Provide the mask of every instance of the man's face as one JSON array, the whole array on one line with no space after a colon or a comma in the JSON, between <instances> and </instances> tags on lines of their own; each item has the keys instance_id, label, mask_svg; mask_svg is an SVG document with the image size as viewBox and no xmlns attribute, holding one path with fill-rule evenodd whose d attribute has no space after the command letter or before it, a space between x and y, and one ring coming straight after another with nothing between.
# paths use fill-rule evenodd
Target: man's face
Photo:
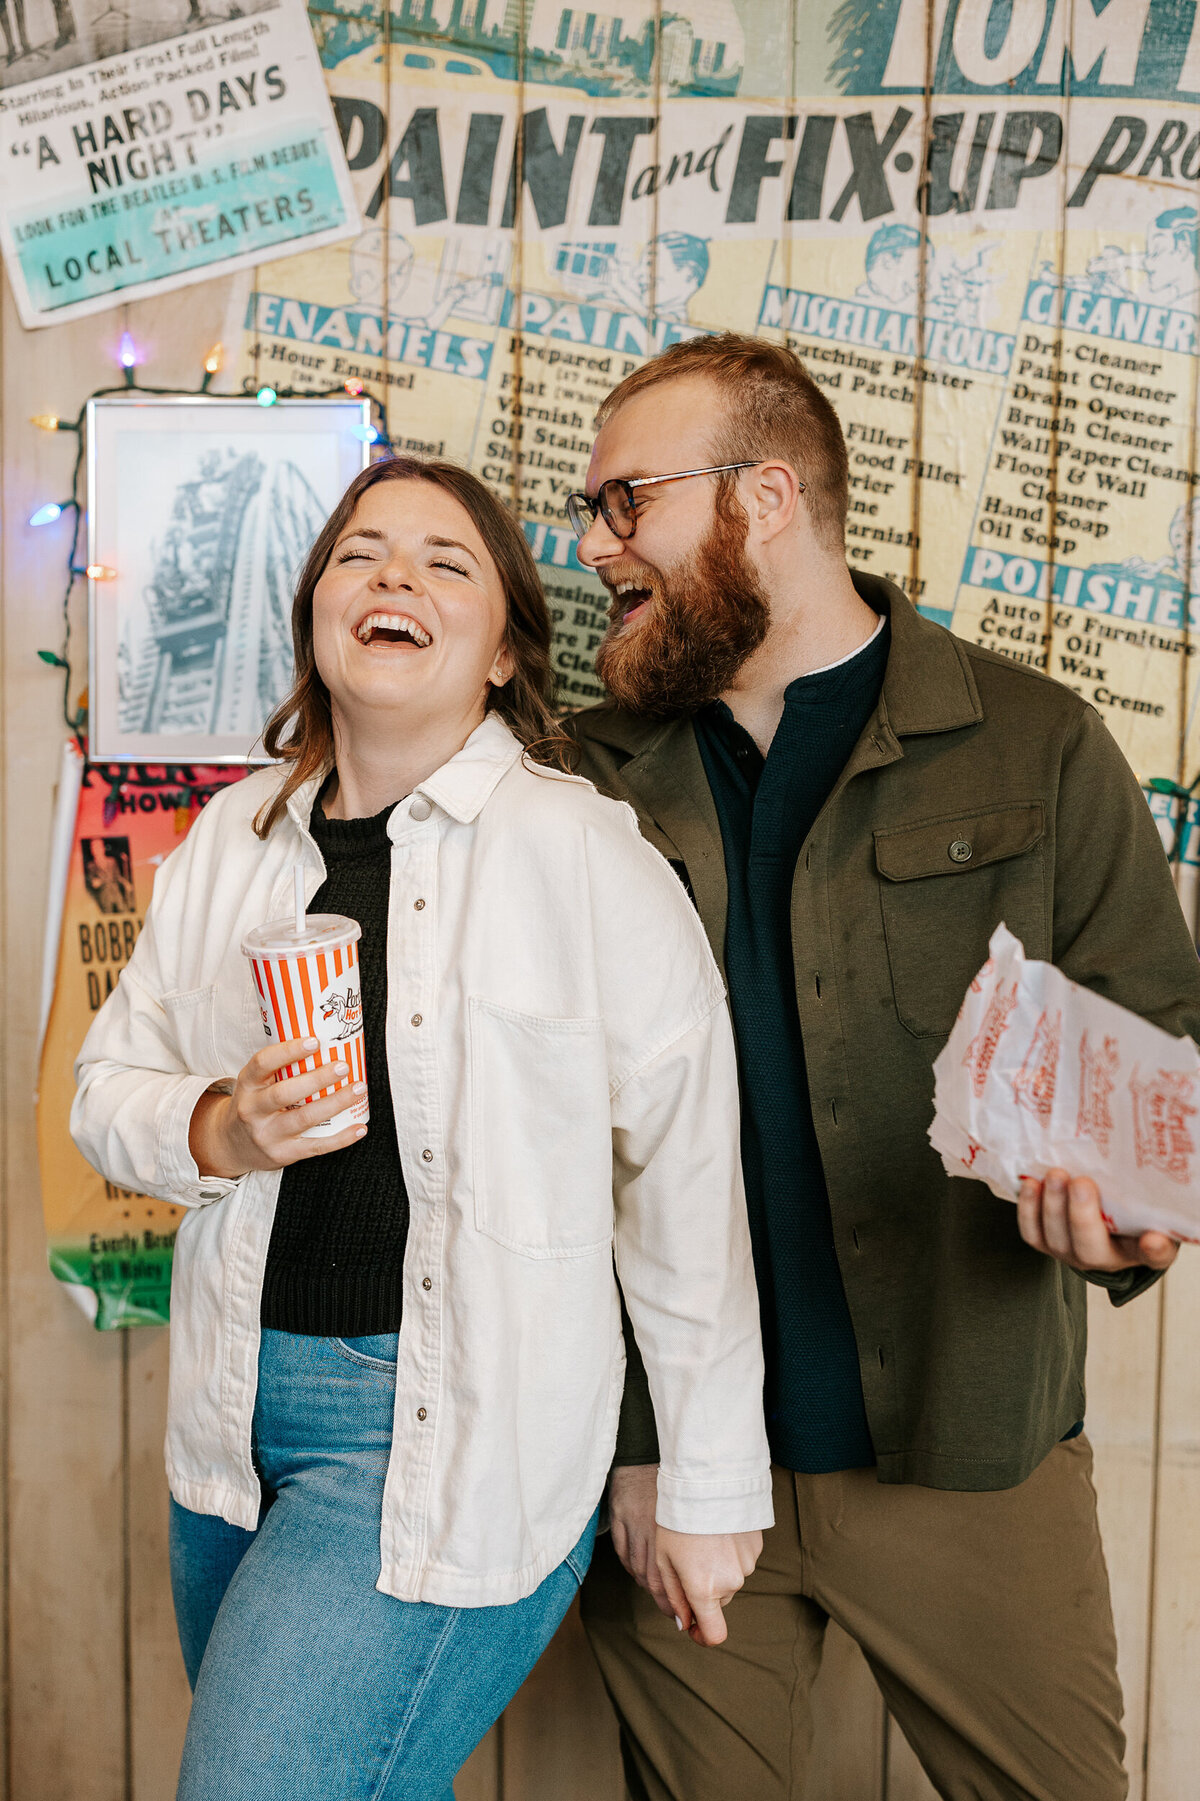
<instances>
[{"instance_id":1,"label":"man's face","mask_svg":"<svg viewBox=\"0 0 1200 1801\"><path fill-rule=\"evenodd\" d=\"M745 515L715 511L718 477L702 476L634 490L638 516L633 536L622 541L599 516L579 544L579 560L596 571L612 597L609 628L597 656L597 672L619 704L659 717L689 712L723 692L766 634L770 611L756 570L746 553ZM601 430L592 453L586 486L593 495L604 480L656 475L707 467L722 459L712 451L711 423L721 398L703 378L678 378L635 395Z\"/></svg>"},{"instance_id":2,"label":"man's face","mask_svg":"<svg viewBox=\"0 0 1200 1801\"><path fill-rule=\"evenodd\" d=\"M1159 229L1149 232L1144 263L1148 287L1154 292L1186 280L1192 269L1185 249L1178 244L1170 230Z\"/></svg>"},{"instance_id":3,"label":"man's face","mask_svg":"<svg viewBox=\"0 0 1200 1801\"><path fill-rule=\"evenodd\" d=\"M914 249L891 252L878 257L872 267L870 278L875 288L896 300L908 299L916 294L918 285L918 252Z\"/></svg>"},{"instance_id":4,"label":"man's face","mask_svg":"<svg viewBox=\"0 0 1200 1801\"><path fill-rule=\"evenodd\" d=\"M689 264L676 262L674 256L668 250L660 249L656 265L654 294L656 309L667 312L682 313L698 288L695 269Z\"/></svg>"}]
</instances>

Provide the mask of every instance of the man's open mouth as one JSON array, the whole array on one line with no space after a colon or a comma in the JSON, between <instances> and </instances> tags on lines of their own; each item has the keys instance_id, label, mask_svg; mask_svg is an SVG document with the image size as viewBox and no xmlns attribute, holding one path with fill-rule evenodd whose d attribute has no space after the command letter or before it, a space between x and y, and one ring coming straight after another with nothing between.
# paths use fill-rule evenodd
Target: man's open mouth
<instances>
[{"instance_id":1,"label":"man's open mouth","mask_svg":"<svg viewBox=\"0 0 1200 1801\"><path fill-rule=\"evenodd\" d=\"M653 591L632 581L620 581L613 585L614 607L614 622L620 627L626 626L641 613L653 598Z\"/></svg>"},{"instance_id":2,"label":"man's open mouth","mask_svg":"<svg viewBox=\"0 0 1200 1801\"><path fill-rule=\"evenodd\" d=\"M409 616L378 612L366 616L355 629L355 635L361 643L367 646L404 646L421 649L432 643L431 635Z\"/></svg>"}]
</instances>

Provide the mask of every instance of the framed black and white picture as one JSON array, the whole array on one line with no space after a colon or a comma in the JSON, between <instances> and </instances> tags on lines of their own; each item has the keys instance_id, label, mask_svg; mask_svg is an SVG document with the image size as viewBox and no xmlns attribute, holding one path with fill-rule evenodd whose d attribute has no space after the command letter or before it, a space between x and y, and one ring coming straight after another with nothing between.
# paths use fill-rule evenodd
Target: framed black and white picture
<instances>
[{"instance_id":1,"label":"framed black and white picture","mask_svg":"<svg viewBox=\"0 0 1200 1801\"><path fill-rule=\"evenodd\" d=\"M262 758L261 732L292 681L291 600L298 573L317 534L351 478L370 461L370 403L350 398L287 400L265 408L254 399L121 397L88 402L88 564L105 572L89 579L89 750L95 761L231 763Z\"/></svg>"}]
</instances>

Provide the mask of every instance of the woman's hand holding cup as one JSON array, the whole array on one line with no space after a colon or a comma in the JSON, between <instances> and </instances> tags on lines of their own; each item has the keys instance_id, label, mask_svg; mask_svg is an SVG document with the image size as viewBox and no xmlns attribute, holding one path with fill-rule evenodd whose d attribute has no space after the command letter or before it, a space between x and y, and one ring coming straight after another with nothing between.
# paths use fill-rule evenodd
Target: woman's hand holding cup
<instances>
[{"instance_id":1,"label":"woman's hand holding cup","mask_svg":"<svg viewBox=\"0 0 1200 1801\"><path fill-rule=\"evenodd\" d=\"M300 1160L345 1148L366 1134L367 1126L354 1123L334 1136L304 1137L305 1130L333 1118L347 1107L347 1091L353 1098L366 1093L366 1084L339 1082L336 1091L320 1099L309 1099L331 1083L328 1063L279 1081L276 1072L311 1056L319 1049L316 1039L297 1039L267 1046L253 1055L239 1073L231 1094L211 1090L202 1095L192 1115L188 1144L201 1175L232 1179L252 1170L278 1170Z\"/></svg>"}]
</instances>

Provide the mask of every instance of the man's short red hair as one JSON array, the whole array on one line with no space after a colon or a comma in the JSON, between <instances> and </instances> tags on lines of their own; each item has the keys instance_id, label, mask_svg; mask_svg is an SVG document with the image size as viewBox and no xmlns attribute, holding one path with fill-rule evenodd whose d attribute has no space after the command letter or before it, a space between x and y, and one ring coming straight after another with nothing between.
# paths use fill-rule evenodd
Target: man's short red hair
<instances>
[{"instance_id":1,"label":"man's short red hair","mask_svg":"<svg viewBox=\"0 0 1200 1801\"><path fill-rule=\"evenodd\" d=\"M715 414L712 430L712 454L715 464L778 459L789 464L805 484L805 499L815 532L827 548L843 548L848 504L848 459L841 425L833 408L793 350L745 334L726 333L681 341L629 374L603 401L597 413L597 428L602 427L626 402L659 383L683 377L702 377L713 383L724 403Z\"/></svg>"}]
</instances>

